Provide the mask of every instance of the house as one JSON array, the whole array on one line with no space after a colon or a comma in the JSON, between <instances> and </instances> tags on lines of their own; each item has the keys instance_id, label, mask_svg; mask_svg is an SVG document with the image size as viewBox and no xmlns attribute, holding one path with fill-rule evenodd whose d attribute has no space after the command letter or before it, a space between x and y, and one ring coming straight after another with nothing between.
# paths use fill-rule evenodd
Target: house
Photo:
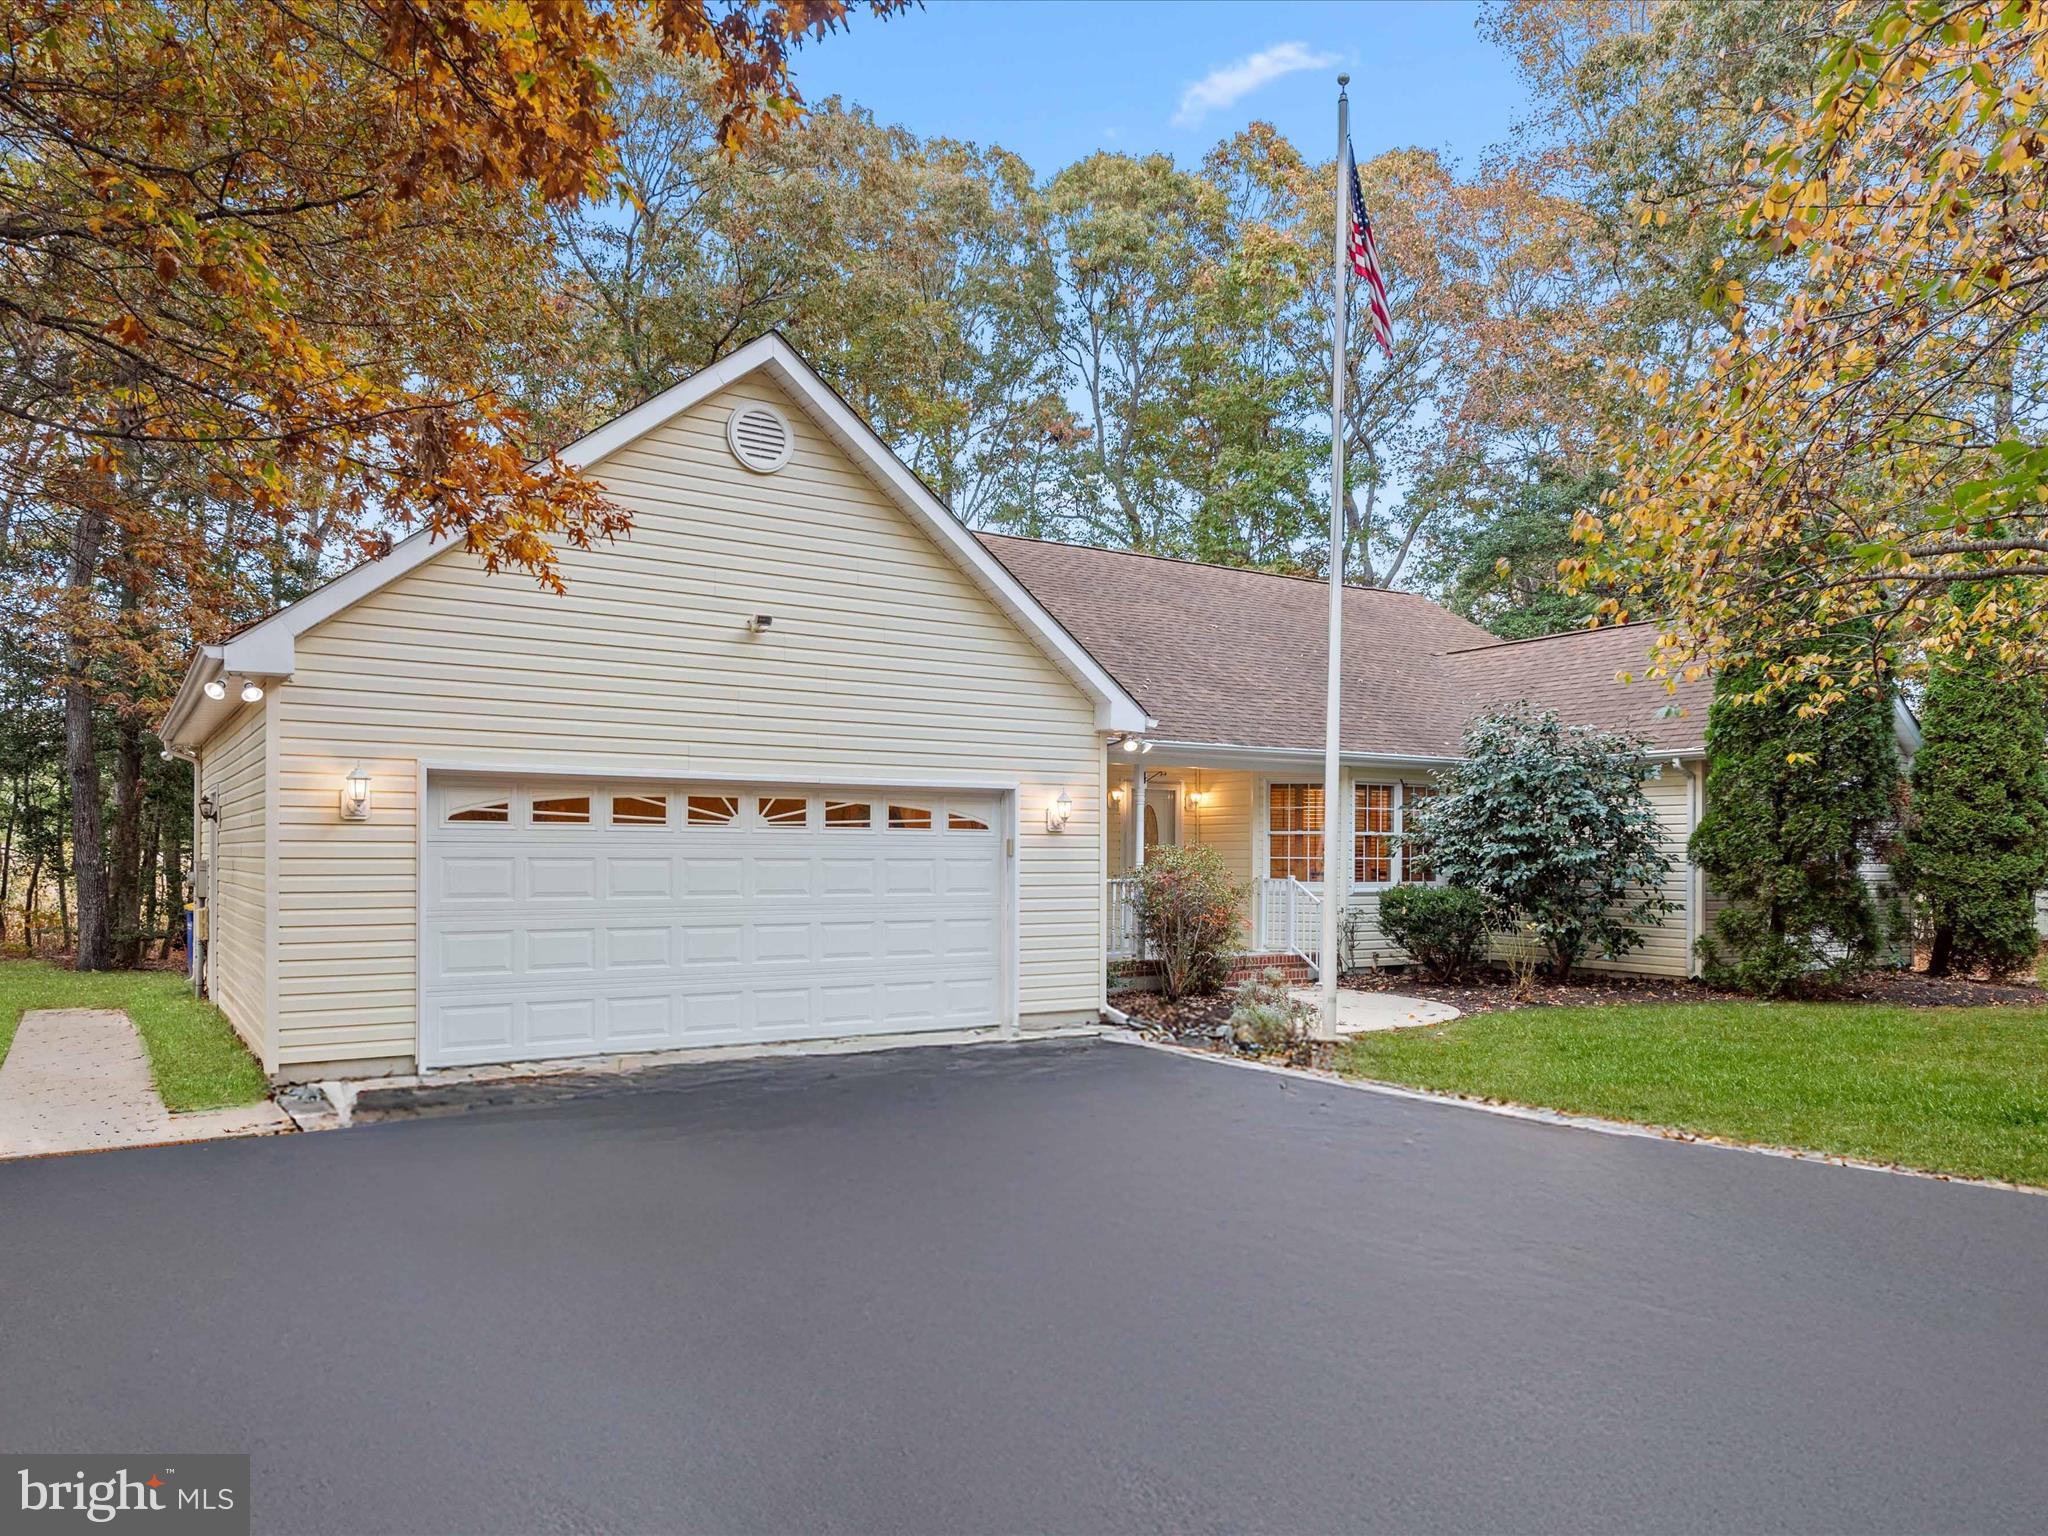
<instances>
[{"instance_id":1,"label":"house","mask_svg":"<svg viewBox=\"0 0 2048 1536\"><path fill-rule=\"evenodd\" d=\"M968 533L780 338L769 336L663 393L565 450L635 516L631 536L611 548L560 551L567 596L552 595L421 534L195 657L160 730L167 748L195 765L207 989L278 1080L720 1044L971 1028L1042 1029L1098 1016L1108 958L1131 949L1118 880L1149 842L1211 841L1257 889L1247 949L1302 952L1320 891L1322 586L1288 578ZM1369 926L1379 889L1405 872L1392 836L1479 706L1524 697L1648 736L1650 785L1678 853L1699 812L1704 692L1616 684L1643 646L1631 630L1506 645L1413 595L1356 590L1346 595L1345 900L1362 910L1369 951L1398 958ZM1629 965L1682 975L1706 904L1682 863L1668 892L1680 906Z\"/></svg>"},{"instance_id":2,"label":"house","mask_svg":"<svg viewBox=\"0 0 2048 1536\"><path fill-rule=\"evenodd\" d=\"M1323 884L1323 760L1327 587L1324 582L1135 554L984 535L982 540L1157 719L1137 752L1111 752L1108 815L1112 961L1137 957L1127 886L1142 826L1146 845L1201 842L1216 847L1253 894L1245 944L1257 963L1305 966L1319 951ZM1620 681L1645 667L1651 631L1634 625L1507 643L1416 594L1353 587L1344 592L1341 846L1348 850L1344 901L1359 914L1352 959L1368 964L1406 961L1376 926L1379 892L1405 879L1429 878L1400 840L1410 811L1440 769L1457 760L1464 726L1485 708L1525 701L1575 722L1625 730L1646 741L1646 791L1661 818L1672 868L1663 893L1674 909L1623 962L1589 959L1588 967L1681 977L1693 974L1707 903L1684 847L1704 808L1704 732L1711 685Z\"/></svg>"}]
</instances>

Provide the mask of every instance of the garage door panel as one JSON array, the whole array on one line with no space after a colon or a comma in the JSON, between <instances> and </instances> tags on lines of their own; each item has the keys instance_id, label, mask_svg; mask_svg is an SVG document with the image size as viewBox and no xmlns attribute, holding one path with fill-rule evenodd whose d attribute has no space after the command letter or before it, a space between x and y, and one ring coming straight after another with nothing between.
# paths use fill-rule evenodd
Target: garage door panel
<instances>
[{"instance_id":1,"label":"garage door panel","mask_svg":"<svg viewBox=\"0 0 2048 1536\"><path fill-rule=\"evenodd\" d=\"M517 899L518 861L510 856L444 855L429 862L434 874L429 883L428 898L452 905L496 904L509 905Z\"/></svg>"},{"instance_id":2,"label":"garage door panel","mask_svg":"<svg viewBox=\"0 0 2048 1536\"><path fill-rule=\"evenodd\" d=\"M586 976L597 974L597 947L595 930L590 925L564 928L554 927L530 929L527 934L526 968L529 973L550 976L566 973Z\"/></svg>"},{"instance_id":3,"label":"garage door panel","mask_svg":"<svg viewBox=\"0 0 2048 1536\"><path fill-rule=\"evenodd\" d=\"M510 977L516 974L517 937L509 928L477 932L450 932L441 935L433 972L443 977L467 979L490 977Z\"/></svg>"},{"instance_id":4,"label":"garage door panel","mask_svg":"<svg viewBox=\"0 0 2048 1536\"><path fill-rule=\"evenodd\" d=\"M537 902L595 901L597 896L597 863L594 857L536 856L528 856L525 862L527 899Z\"/></svg>"},{"instance_id":5,"label":"garage door panel","mask_svg":"<svg viewBox=\"0 0 2048 1536\"><path fill-rule=\"evenodd\" d=\"M951 831L960 801L902 792L833 792L834 803L869 801L867 825L826 822L824 793L730 791L734 820L701 826L688 820L686 794L672 789L665 824L624 826L604 815L605 790L550 782L545 797L595 805L590 822L534 824L533 791L510 785L495 792L510 807L505 822L430 825L424 852L422 1060L442 1065L834 1035L989 1025L1003 1018L1003 850L993 802L968 801L990 824ZM763 805L792 819L769 825Z\"/></svg>"},{"instance_id":6,"label":"garage door panel","mask_svg":"<svg viewBox=\"0 0 2048 1536\"><path fill-rule=\"evenodd\" d=\"M653 993L605 998L603 1012L603 1040L606 1045L628 1045L638 1047L666 1041L672 1033L672 998L668 992Z\"/></svg>"},{"instance_id":7,"label":"garage door panel","mask_svg":"<svg viewBox=\"0 0 2048 1536\"><path fill-rule=\"evenodd\" d=\"M802 897L812 894L814 861L809 857L761 856L750 861L753 878L752 895L763 898Z\"/></svg>"},{"instance_id":8,"label":"garage door panel","mask_svg":"<svg viewBox=\"0 0 2048 1536\"><path fill-rule=\"evenodd\" d=\"M598 1045L596 1026L596 1000L587 997L545 1001L528 1001L524 1006L527 1038L535 1047L550 1048L580 1045L593 1049Z\"/></svg>"},{"instance_id":9,"label":"garage door panel","mask_svg":"<svg viewBox=\"0 0 2048 1536\"><path fill-rule=\"evenodd\" d=\"M745 895L745 860L737 855L712 857L684 855L682 859L682 894L695 898L730 899Z\"/></svg>"},{"instance_id":10,"label":"garage door panel","mask_svg":"<svg viewBox=\"0 0 2048 1536\"><path fill-rule=\"evenodd\" d=\"M673 860L666 857L611 857L606 860L604 891L606 899L613 902L666 901L672 899L675 885Z\"/></svg>"},{"instance_id":11,"label":"garage door panel","mask_svg":"<svg viewBox=\"0 0 2048 1536\"><path fill-rule=\"evenodd\" d=\"M608 927L605 931L605 963L608 972L644 970L666 971L673 968L673 929L664 925L649 927Z\"/></svg>"}]
</instances>

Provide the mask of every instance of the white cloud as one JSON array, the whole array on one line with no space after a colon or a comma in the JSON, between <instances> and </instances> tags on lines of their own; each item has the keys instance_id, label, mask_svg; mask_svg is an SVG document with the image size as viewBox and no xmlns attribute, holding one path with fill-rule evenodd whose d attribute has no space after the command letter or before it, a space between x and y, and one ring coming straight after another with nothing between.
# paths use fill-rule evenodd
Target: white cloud
<instances>
[{"instance_id":1,"label":"white cloud","mask_svg":"<svg viewBox=\"0 0 2048 1536\"><path fill-rule=\"evenodd\" d=\"M1227 108L1260 88L1291 73L1328 67L1338 62L1340 55L1310 51L1303 43L1285 41L1217 69L1183 88L1172 122L1175 127L1194 127L1210 112Z\"/></svg>"}]
</instances>

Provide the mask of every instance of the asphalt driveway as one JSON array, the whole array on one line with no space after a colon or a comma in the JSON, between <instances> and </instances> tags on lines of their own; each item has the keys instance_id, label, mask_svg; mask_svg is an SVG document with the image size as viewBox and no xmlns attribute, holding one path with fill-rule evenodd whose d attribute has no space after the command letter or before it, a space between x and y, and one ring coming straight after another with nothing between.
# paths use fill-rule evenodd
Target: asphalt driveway
<instances>
[{"instance_id":1,"label":"asphalt driveway","mask_svg":"<svg viewBox=\"0 0 2048 1536\"><path fill-rule=\"evenodd\" d=\"M0 1164L0 1448L253 1453L259 1531L2036 1530L2048 1486L2048 1199L1527 1124L1088 1041L728 1065L569 1105L384 1123L345 1132Z\"/></svg>"}]
</instances>

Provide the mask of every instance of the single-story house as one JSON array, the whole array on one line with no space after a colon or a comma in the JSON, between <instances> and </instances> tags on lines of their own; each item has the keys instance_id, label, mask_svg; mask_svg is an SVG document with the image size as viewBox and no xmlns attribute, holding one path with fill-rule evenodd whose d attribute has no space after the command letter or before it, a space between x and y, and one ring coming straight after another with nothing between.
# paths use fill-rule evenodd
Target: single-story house
<instances>
[{"instance_id":1,"label":"single-story house","mask_svg":"<svg viewBox=\"0 0 2048 1536\"><path fill-rule=\"evenodd\" d=\"M160 732L196 768L205 986L278 1080L706 1045L971 1028L1033 1030L1096 1017L1110 960L1133 953L1122 879L1146 842L1212 842L1255 890L1247 950L1312 953L1310 914L1321 897L1323 586L1299 579L968 532L780 338L769 336L666 391L565 450L634 515L632 535L611 548L560 551L565 597L484 567L457 546L418 535L195 657ZM1398 960L1369 924L1379 891L1405 874L1395 834L1479 707L1523 698L1647 737L1646 773L1678 858L1668 893L1677 906L1629 968L1685 975L1708 904L1682 847L1700 812L1706 691L1615 681L1643 658L1644 634L1624 629L1505 644L1420 597L1366 589L1347 592L1343 899L1365 912L1365 951Z\"/></svg>"}]
</instances>

